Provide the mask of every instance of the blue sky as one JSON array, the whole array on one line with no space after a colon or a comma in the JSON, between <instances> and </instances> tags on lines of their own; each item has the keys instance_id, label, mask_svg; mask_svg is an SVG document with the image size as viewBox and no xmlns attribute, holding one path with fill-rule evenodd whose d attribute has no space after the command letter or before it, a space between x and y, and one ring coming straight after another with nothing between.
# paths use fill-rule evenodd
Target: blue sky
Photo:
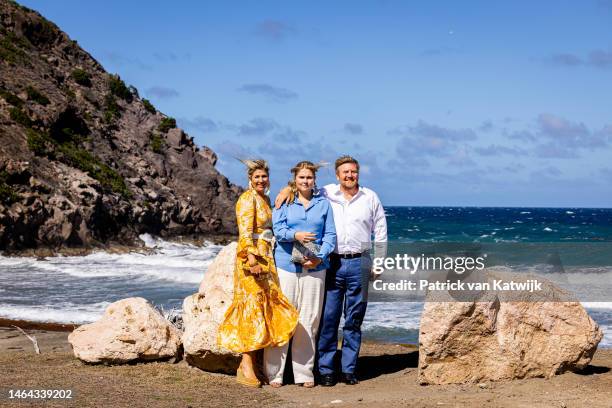
<instances>
[{"instance_id":1,"label":"blue sky","mask_svg":"<svg viewBox=\"0 0 612 408\"><path fill-rule=\"evenodd\" d=\"M319 171L319 185L333 180L333 160L340 154L351 154L362 162L361 183L377 191L385 205L566 206L610 207L612 192L612 0L556 1L302 1L212 2L110 1L100 2L26 0L21 3L44 14L94 56L110 72L117 73L164 113L174 117L199 145L210 146L219 156L217 168L234 182L245 186L244 168L232 157L262 157L270 161L274 193L289 179L289 168L299 160L326 161L332 165Z\"/></svg>"}]
</instances>

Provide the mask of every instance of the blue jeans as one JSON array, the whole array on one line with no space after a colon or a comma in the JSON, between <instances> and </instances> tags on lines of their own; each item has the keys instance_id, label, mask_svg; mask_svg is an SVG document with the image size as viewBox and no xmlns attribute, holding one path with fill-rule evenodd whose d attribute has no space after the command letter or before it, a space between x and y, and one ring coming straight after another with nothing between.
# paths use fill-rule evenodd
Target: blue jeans
<instances>
[{"instance_id":1,"label":"blue jeans","mask_svg":"<svg viewBox=\"0 0 612 408\"><path fill-rule=\"evenodd\" d=\"M344 313L344 319L341 367L343 373L354 374L361 344L361 325L366 312L369 269L369 258L364 257L351 259L342 259L333 255L330 258L330 267L327 272L326 279L326 294L322 322L319 330L318 351L318 368L321 375L331 374L335 373L334 362L338 341L338 331L342 310Z\"/></svg>"}]
</instances>

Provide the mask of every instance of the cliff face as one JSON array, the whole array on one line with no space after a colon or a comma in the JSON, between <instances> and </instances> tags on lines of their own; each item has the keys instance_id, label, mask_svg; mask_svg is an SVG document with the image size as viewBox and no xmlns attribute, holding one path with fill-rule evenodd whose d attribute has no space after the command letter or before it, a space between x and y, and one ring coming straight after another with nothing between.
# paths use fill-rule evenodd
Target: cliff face
<instances>
[{"instance_id":1,"label":"cliff face","mask_svg":"<svg viewBox=\"0 0 612 408\"><path fill-rule=\"evenodd\" d=\"M163 236L195 234L235 234L234 204L241 191L215 169L216 155L208 148L198 148L190 137L176 127L175 121L159 112L132 87L127 87L119 77L107 73L100 64L53 24L35 12L8 0L0 0L0 249L16 249L37 247L90 246L113 241L129 244L139 233L147 232Z\"/></svg>"}]
</instances>

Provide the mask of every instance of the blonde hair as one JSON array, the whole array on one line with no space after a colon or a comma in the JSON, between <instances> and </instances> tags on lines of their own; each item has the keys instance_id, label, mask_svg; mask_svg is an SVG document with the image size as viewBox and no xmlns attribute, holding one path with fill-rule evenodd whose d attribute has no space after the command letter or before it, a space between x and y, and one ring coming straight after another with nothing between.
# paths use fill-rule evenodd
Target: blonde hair
<instances>
[{"instance_id":1,"label":"blonde hair","mask_svg":"<svg viewBox=\"0 0 612 408\"><path fill-rule=\"evenodd\" d=\"M356 165L357 169L358 172L359 170L359 164L357 160L351 156L349 155L343 155L338 158L335 162L335 168L336 172L341 165L348 163L352 163Z\"/></svg>"},{"instance_id":2,"label":"blonde hair","mask_svg":"<svg viewBox=\"0 0 612 408\"><path fill-rule=\"evenodd\" d=\"M267 161L260 159L237 159L240 161L247 167L247 175L250 181L251 176L258 170L262 170L269 174L269 167Z\"/></svg>"},{"instance_id":3,"label":"blonde hair","mask_svg":"<svg viewBox=\"0 0 612 408\"><path fill-rule=\"evenodd\" d=\"M288 185L290 188L290 192L289 201L292 202L297 194L297 187L295 181L295 179L300 170L306 169L311 171L316 179L316 172L322 167L326 165L323 163L315 164L309 161L300 161L290 170L294 177L293 180L289 181Z\"/></svg>"},{"instance_id":4,"label":"blonde hair","mask_svg":"<svg viewBox=\"0 0 612 408\"><path fill-rule=\"evenodd\" d=\"M294 176L294 180L300 170L306 169L312 171L313 175L317 176L316 175L316 171L324 165L320 164L315 164L309 161L302 161L298 163L291 169L291 172Z\"/></svg>"}]
</instances>

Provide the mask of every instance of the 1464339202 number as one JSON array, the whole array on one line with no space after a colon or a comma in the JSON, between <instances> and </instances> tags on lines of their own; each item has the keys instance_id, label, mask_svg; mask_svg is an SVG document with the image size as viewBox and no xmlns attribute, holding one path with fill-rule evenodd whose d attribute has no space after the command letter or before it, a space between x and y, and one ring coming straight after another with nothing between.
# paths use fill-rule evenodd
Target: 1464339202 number
<instances>
[{"instance_id":1,"label":"1464339202 number","mask_svg":"<svg viewBox=\"0 0 612 408\"><path fill-rule=\"evenodd\" d=\"M8 398L11 399L73 399L73 391L69 389L63 390L65 389L8 389Z\"/></svg>"}]
</instances>

